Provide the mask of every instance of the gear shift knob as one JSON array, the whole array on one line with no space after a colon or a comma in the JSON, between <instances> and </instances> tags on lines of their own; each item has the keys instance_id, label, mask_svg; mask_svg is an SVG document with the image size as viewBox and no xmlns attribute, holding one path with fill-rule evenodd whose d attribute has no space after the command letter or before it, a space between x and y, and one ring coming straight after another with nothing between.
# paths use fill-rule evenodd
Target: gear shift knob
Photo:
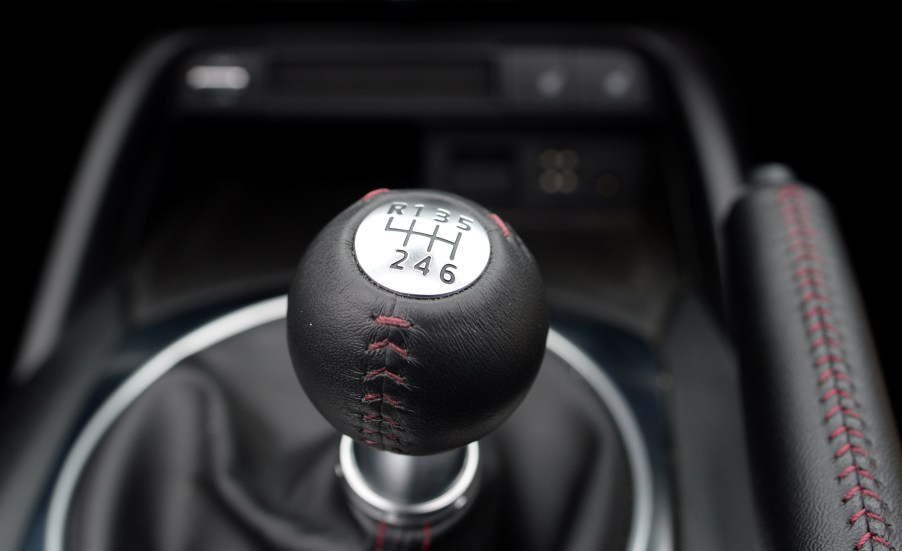
<instances>
[{"instance_id":1,"label":"gear shift knob","mask_svg":"<svg viewBox=\"0 0 902 551\"><path fill-rule=\"evenodd\" d=\"M511 414L526 395L543 358L548 322L542 282L534 260L515 233L496 215L457 195L429 190L375 190L342 212L319 233L301 260L289 292L288 341L297 377L314 405L339 431L365 445L405 455L428 455L459 448L492 432Z\"/></svg>"}]
</instances>

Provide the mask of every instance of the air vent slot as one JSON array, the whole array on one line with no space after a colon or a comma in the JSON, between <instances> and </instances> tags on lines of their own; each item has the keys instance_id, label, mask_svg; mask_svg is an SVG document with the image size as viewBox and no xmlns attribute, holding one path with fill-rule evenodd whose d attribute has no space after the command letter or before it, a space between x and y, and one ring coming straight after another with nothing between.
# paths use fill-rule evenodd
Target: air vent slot
<instances>
[{"instance_id":1,"label":"air vent slot","mask_svg":"<svg viewBox=\"0 0 902 551\"><path fill-rule=\"evenodd\" d=\"M489 62L472 61L436 63L414 62L348 62L328 63L277 61L271 67L270 79L271 91L274 95L316 99L334 99L380 98L384 99L451 98L486 99L495 95L492 79L493 67Z\"/></svg>"}]
</instances>

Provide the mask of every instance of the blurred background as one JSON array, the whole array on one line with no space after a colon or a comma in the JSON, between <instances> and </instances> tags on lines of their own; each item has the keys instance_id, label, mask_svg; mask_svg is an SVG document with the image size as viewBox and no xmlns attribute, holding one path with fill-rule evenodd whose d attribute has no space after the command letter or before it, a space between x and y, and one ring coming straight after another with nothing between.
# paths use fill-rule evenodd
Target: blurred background
<instances>
[{"instance_id":1,"label":"blurred background","mask_svg":"<svg viewBox=\"0 0 902 551\"><path fill-rule=\"evenodd\" d=\"M802 179L825 191L836 207L862 289L889 382L900 383L897 366L900 358L893 335L897 324L894 268L889 267L899 249L892 192L896 177L898 109L895 104L893 51L896 31L880 13L824 12L788 13L786 7L755 4L755 9L730 6L715 12L676 3L657 13L642 3L593 2L586 5L563 2L234 2L200 1L175 3L127 2L113 8L71 3L63 7L40 4L27 6L28 15L5 17L7 43L5 87L13 93L6 116L7 170L4 226L7 246L5 272L12 301L6 305L11 322L0 346L0 369L8 373L38 276L72 174L92 124L114 80L135 51L150 40L169 31L186 28L264 24L325 25L350 22L377 22L387 27L423 24L467 25L483 22L534 23L577 22L593 25L632 25L680 31L694 39L721 79L723 93L746 163L778 161L791 165Z\"/></svg>"}]
</instances>

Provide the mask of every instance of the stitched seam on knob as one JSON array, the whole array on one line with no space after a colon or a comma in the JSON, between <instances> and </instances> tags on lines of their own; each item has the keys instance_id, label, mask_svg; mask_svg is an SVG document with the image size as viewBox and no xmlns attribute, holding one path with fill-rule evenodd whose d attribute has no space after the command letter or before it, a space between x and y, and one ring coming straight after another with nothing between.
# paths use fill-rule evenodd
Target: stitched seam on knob
<instances>
[{"instance_id":1,"label":"stitched seam on knob","mask_svg":"<svg viewBox=\"0 0 902 551\"><path fill-rule=\"evenodd\" d=\"M777 202L781 214L792 276L799 302L801 317L809 342L809 353L812 365L818 375L819 400L825 411L823 421L833 453L833 460L842 465L836 479L843 490L841 502L852 511L848 521L849 527L862 531L852 549L860 551L868 544L871 551L877 548L892 549L887 533L888 523L877 511L887 506L876 490L880 484L873 472L877 467L869 451L870 443L866 435L867 425L859 411L849 360L844 344L845 338L833 303L829 276L818 243L818 233L812 220L812 215L804 187L790 184L777 192Z\"/></svg>"},{"instance_id":2,"label":"stitched seam on knob","mask_svg":"<svg viewBox=\"0 0 902 551\"><path fill-rule=\"evenodd\" d=\"M501 218L500 216L494 213L490 213L489 216L496 224L501 230L505 238L510 238L510 232L507 226Z\"/></svg>"},{"instance_id":3,"label":"stitched seam on knob","mask_svg":"<svg viewBox=\"0 0 902 551\"><path fill-rule=\"evenodd\" d=\"M391 191L387 188L377 188L365 194L362 198L362 202L367 202L376 196Z\"/></svg>"},{"instance_id":4,"label":"stitched seam on knob","mask_svg":"<svg viewBox=\"0 0 902 551\"><path fill-rule=\"evenodd\" d=\"M406 410L404 403L392 392L399 388L409 389L405 376L389 369L388 365L369 370L362 374L364 390L360 400L362 404L378 407L378 411L360 411L362 426L359 430L365 444L403 453L403 443L398 434L404 428L396 417ZM410 360L408 349L391 340L392 334L387 338L377 340L367 345L366 350L370 352L378 352L384 360L386 354L395 354L406 362ZM388 328L392 332L409 329L412 325L408 320L395 316L377 315L372 320L375 325ZM374 382L379 382L379 389L371 388Z\"/></svg>"}]
</instances>

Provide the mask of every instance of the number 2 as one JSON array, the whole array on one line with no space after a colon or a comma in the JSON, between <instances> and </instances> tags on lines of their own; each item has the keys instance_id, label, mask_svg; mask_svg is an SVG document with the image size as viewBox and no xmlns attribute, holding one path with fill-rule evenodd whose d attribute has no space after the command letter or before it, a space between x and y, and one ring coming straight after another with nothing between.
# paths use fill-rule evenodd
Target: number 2
<instances>
[{"instance_id":1,"label":"number 2","mask_svg":"<svg viewBox=\"0 0 902 551\"><path fill-rule=\"evenodd\" d=\"M405 250L399 249L395 251L402 255L400 259L390 265L391 269L401 270L405 269L400 264L408 258L408 254Z\"/></svg>"}]
</instances>

